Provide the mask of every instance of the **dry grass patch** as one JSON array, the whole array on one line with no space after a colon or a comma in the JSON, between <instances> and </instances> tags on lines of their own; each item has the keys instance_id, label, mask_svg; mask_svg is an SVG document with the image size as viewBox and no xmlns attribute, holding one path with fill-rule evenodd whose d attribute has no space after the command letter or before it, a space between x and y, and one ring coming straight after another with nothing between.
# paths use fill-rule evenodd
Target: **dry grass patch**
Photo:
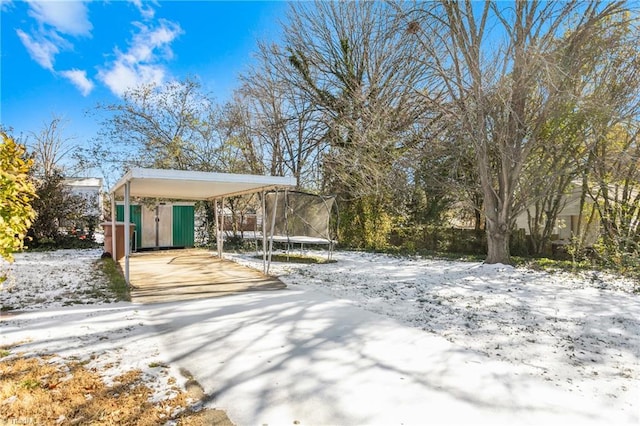
<instances>
[{"instance_id":1,"label":"dry grass patch","mask_svg":"<svg viewBox=\"0 0 640 426\"><path fill-rule=\"evenodd\" d=\"M28 357L20 354L3 356L0 362L0 424L95 425L163 425L171 420L180 425L190 425L231 424L223 412L213 411L193 412L190 407L196 402L191 396L174 386L171 398L156 402L152 401L153 390L144 382L142 372L138 370L129 371L116 378L112 386L106 386L96 369L87 369L83 363L75 361L67 362L56 356L47 355ZM219 417L220 423L211 423L212 414Z\"/></svg>"}]
</instances>

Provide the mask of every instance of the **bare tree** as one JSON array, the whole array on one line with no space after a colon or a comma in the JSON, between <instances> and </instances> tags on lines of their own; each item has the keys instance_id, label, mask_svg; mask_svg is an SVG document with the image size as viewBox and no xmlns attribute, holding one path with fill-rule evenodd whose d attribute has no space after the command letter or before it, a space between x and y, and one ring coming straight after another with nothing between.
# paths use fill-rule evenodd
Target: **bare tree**
<instances>
[{"instance_id":1,"label":"bare tree","mask_svg":"<svg viewBox=\"0 0 640 426\"><path fill-rule=\"evenodd\" d=\"M332 151L325 157L326 172L343 184L353 198L381 192L390 184L388 171L407 146L403 134L425 110L417 92L423 87L421 67L409 61L412 42L401 29L391 10L383 3L354 3L317 2L310 6L306 4L294 4L291 9L289 25L285 31L285 40L290 68L288 73L289 83L301 90L326 114L327 136Z\"/></svg>"},{"instance_id":2,"label":"bare tree","mask_svg":"<svg viewBox=\"0 0 640 426\"><path fill-rule=\"evenodd\" d=\"M638 14L629 18L624 17L608 23L603 29L611 39L615 39L618 43L599 49L592 49L598 65L592 68L588 81L591 83L583 88L586 100L583 108L588 111L589 116L582 148L585 152L584 196L593 199L600 220L604 242L613 257L622 252L635 252L636 257L640 251L639 242L637 234L640 215L640 58L636 52L640 39Z\"/></svg>"},{"instance_id":3,"label":"bare tree","mask_svg":"<svg viewBox=\"0 0 640 426\"><path fill-rule=\"evenodd\" d=\"M46 177L52 176L54 172L64 173L67 166L62 162L66 158L70 158L70 154L78 147L72 143L73 138L64 135L65 127L65 121L59 116L53 115L51 121L43 124L42 129L38 132L30 132L34 142L30 143L35 159L35 165L34 172L38 175Z\"/></svg>"},{"instance_id":4,"label":"bare tree","mask_svg":"<svg viewBox=\"0 0 640 426\"><path fill-rule=\"evenodd\" d=\"M254 143L263 153L266 167L274 174L290 173L296 178L297 186L301 188L319 188L318 173L320 155L326 143L324 138L326 131L322 112L310 101L309 97L287 82L278 71L287 68L286 58L277 45L260 44L257 54L258 64L251 69L242 78L243 84L240 90L244 101L250 110L250 125Z\"/></svg>"},{"instance_id":5,"label":"bare tree","mask_svg":"<svg viewBox=\"0 0 640 426\"><path fill-rule=\"evenodd\" d=\"M292 3L284 33L284 49L270 52L281 57L275 62L279 78L286 85L295 89L307 105L315 107L325 126L322 137L328 148L322 153L322 170L326 187L337 194L342 204L341 211L353 218L347 220L362 238L367 235L373 236L372 240L354 242L371 246L384 244L389 223L388 213L393 205L392 189L397 183L396 166L413 142L408 131L425 109L418 92L424 87L420 63L411 63L412 39L398 26L399 22L385 2L317 2L312 3Z\"/></svg>"},{"instance_id":6,"label":"bare tree","mask_svg":"<svg viewBox=\"0 0 640 426\"><path fill-rule=\"evenodd\" d=\"M221 126L224 130L224 133L227 140L232 142L234 146L239 152L238 159L244 161L246 170L250 173L257 174L263 174L270 169L266 164L264 157L265 152L256 141L253 132L251 113L247 105L249 102L245 100L242 96L236 93L233 99L224 106L222 115ZM272 168L271 169L272 175L274 175Z\"/></svg>"},{"instance_id":7,"label":"bare tree","mask_svg":"<svg viewBox=\"0 0 640 426\"><path fill-rule=\"evenodd\" d=\"M574 1L561 3L536 1L505 3L499 2L475 3L469 0L461 2L443 0L416 7L404 5L406 23L422 42L421 60L429 65L430 72L439 80L439 92L426 93L425 101L438 110L453 124L461 127L466 140L473 146L475 163L483 195L488 243L487 263L510 263L509 236L515 215L525 207L528 200L523 170L532 160L532 155L544 140L541 136L546 123L559 113L574 95L575 82L582 76L583 67L591 59L580 50L596 32L602 29L598 24L609 17L624 13L622 3L578 2Z\"/></svg>"},{"instance_id":8,"label":"bare tree","mask_svg":"<svg viewBox=\"0 0 640 426\"><path fill-rule=\"evenodd\" d=\"M595 163L590 175L595 179L596 185L588 188L591 198L595 200L595 205L598 211L605 243L618 250L628 250L640 255L640 240L638 236L640 225L640 148L639 140L640 126L637 122L621 124L608 133L608 143L599 142L596 147L598 159Z\"/></svg>"},{"instance_id":9,"label":"bare tree","mask_svg":"<svg viewBox=\"0 0 640 426\"><path fill-rule=\"evenodd\" d=\"M220 164L221 153L225 148L219 125L221 112L210 96L202 92L200 84L194 79L188 78L182 81L173 81L162 86L144 85L126 92L122 103L107 105L101 105L97 108L108 115L103 122L98 140L94 142L93 153L103 152L129 166L222 171L224 165Z\"/></svg>"}]
</instances>

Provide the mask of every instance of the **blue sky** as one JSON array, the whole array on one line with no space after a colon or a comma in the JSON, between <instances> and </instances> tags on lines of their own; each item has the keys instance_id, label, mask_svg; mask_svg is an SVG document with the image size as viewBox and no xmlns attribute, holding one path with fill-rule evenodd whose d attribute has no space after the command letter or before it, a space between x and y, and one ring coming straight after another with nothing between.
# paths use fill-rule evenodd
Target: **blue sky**
<instances>
[{"instance_id":1,"label":"blue sky","mask_svg":"<svg viewBox=\"0 0 640 426\"><path fill-rule=\"evenodd\" d=\"M159 1L148 2L134 1L1 1L0 124L12 128L15 136L37 132L56 115L66 120L65 136L74 138L73 143L81 144L93 137L97 129L96 119L86 114L99 103L116 103L126 89L144 82L160 82L192 76L198 77L205 89L221 101L226 100L237 85L237 77L251 61L257 40L276 40L279 33L279 22L285 18L287 4L283 2Z\"/></svg>"}]
</instances>

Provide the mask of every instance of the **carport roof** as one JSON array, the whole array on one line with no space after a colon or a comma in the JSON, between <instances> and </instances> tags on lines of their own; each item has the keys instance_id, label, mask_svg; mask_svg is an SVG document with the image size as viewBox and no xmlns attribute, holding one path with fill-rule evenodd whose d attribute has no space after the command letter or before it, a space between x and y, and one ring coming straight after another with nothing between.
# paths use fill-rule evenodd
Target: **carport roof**
<instances>
[{"instance_id":1,"label":"carport roof","mask_svg":"<svg viewBox=\"0 0 640 426\"><path fill-rule=\"evenodd\" d=\"M111 188L110 193L119 196L123 196L126 183L130 181L130 196L156 198L186 200L205 200L257 192L276 188L293 187L296 183L294 178L256 175L220 173L162 169L134 168L129 171Z\"/></svg>"}]
</instances>

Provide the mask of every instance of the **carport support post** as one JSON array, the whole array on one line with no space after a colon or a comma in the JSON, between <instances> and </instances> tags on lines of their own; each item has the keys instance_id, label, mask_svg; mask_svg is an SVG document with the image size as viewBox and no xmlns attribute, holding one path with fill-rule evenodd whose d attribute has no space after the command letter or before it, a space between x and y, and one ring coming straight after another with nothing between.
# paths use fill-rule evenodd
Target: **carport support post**
<instances>
[{"instance_id":1,"label":"carport support post","mask_svg":"<svg viewBox=\"0 0 640 426\"><path fill-rule=\"evenodd\" d=\"M111 249L112 259L117 263L116 254L116 231L115 233L116 227L116 210L115 191L111 195L111 229L112 245Z\"/></svg>"},{"instance_id":2,"label":"carport support post","mask_svg":"<svg viewBox=\"0 0 640 426\"><path fill-rule=\"evenodd\" d=\"M218 199L214 199L214 218L216 226L216 245L217 249L218 257L221 258L221 248L220 243L221 235L219 223L218 201Z\"/></svg>"},{"instance_id":3,"label":"carport support post","mask_svg":"<svg viewBox=\"0 0 640 426\"><path fill-rule=\"evenodd\" d=\"M266 270L266 274L270 273L269 272L272 256L273 244L273 240L275 224L275 220L277 211L278 203L278 191L276 187L275 194L274 209L272 217L271 226L270 237L269 248L268 261Z\"/></svg>"},{"instance_id":4,"label":"carport support post","mask_svg":"<svg viewBox=\"0 0 640 426\"><path fill-rule=\"evenodd\" d=\"M267 219L266 210L266 191L262 190L262 233L263 263L263 273L267 274L267 259L266 261L267 253L267 248L266 217Z\"/></svg>"},{"instance_id":5,"label":"carport support post","mask_svg":"<svg viewBox=\"0 0 640 426\"><path fill-rule=\"evenodd\" d=\"M125 268L125 279L128 287L130 284L129 264L130 250L130 183L128 180L125 185L125 191L124 214L124 236Z\"/></svg>"},{"instance_id":6,"label":"carport support post","mask_svg":"<svg viewBox=\"0 0 640 426\"><path fill-rule=\"evenodd\" d=\"M223 235L224 237L224 229L225 213L224 208L225 202L225 198L223 197L221 198L220 223L220 238L218 247L219 253L219 258L222 259L223 257L223 251L224 247L223 246L224 240Z\"/></svg>"}]
</instances>

